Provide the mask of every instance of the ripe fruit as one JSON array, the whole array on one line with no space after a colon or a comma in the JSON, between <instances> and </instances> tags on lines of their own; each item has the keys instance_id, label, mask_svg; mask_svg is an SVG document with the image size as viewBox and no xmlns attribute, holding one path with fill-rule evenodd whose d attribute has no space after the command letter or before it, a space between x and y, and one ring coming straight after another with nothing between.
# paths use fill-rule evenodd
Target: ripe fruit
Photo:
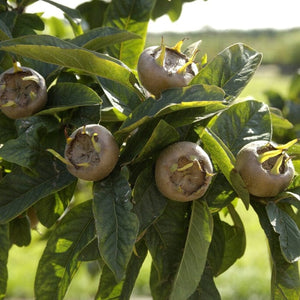
<instances>
[{"instance_id":1,"label":"ripe fruit","mask_svg":"<svg viewBox=\"0 0 300 300\"><path fill-rule=\"evenodd\" d=\"M140 55L137 68L139 77L142 84L147 90L158 98L162 91L170 88L187 86L191 80L198 72L198 67L193 61L194 57L196 56L197 50L193 51L192 57L188 58L185 54L180 52L183 41L179 41L173 48L167 47L163 43L159 46L153 46L145 49Z\"/></svg>"},{"instance_id":2,"label":"ripe fruit","mask_svg":"<svg viewBox=\"0 0 300 300\"><path fill-rule=\"evenodd\" d=\"M203 196L207 189L211 181L213 169L210 159L205 151L198 145L194 143L186 141L178 142L167 147L161 152L156 162L155 171L155 178L156 184L160 192L165 196L170 199L183 202L194 200Z\"/></svg>"},{"instance_id":3,"label":"ripe fruit","mask_svg":"<svg viewBox=\"0 0 300 300\"><path fill-rule=\"evenodd\" d=\"M8 69L0 75L0 107L3 113L10 118L17 119L30 116L39 111L43 108L47 101L47 91L44 78L36 71L30 68L24 67L20 67L15 63L13 68Z\"/></svg>"},{"instance_id":4,"label":"ripe fruit","mask_svg":"<svg viewBox=\"0 0 300 300\"><path fill-rule=\"evenodd\" d=\"M291 182L294 176L294 167L292 162L286 151L290 146L297 142L297 139L283 145L276 145L275 143L263 141L254 141L244 146L237 155L236 160L235 168L241 176L250 194L260 197L273 197L286 189Z\"/></svg>"},{"instance_id":5,"label":"ripe fruit","mask_svg":"<svg viewBox=\"0 0 300 300\"><path fill-rule=\"evenodd\" d=\"M92 124L83 126L75 130L67 140L63 157L55 151L51 149L47 150L59 159L66 164L68 171L73 175L81 179L91 181L97 181L102 179L109 175L114 168L118 160L119 154L119 148L111 132L104 127L98 124Z\"/></svg>"}]
</instances>

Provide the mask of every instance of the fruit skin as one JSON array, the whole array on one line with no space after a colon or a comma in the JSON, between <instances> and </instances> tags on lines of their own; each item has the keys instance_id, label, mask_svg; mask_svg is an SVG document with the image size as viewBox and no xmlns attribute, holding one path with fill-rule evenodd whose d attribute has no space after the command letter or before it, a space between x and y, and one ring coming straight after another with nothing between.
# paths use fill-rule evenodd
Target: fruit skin
<instances>
[{"instance_id":1,"label":"fruit skin","mask_svg":"<svg viewBox=\"0 0 300 300\"><path fill-rule=\"evenodd\" d=\"M89 181L97 181L102 179L109 175L117 163L119 156L119 147L110 131L104 127L98 124L88 124L90 125L83 126L75 130L68 139L65 149L64 156L68 163L67 168L71 174L81 179ZM93 134L97 134L97 140L95 140L96 145L100 150L96 151L91 141ZM89 165L77 166L81 163Z\"/></svg>"},{"instance_id":2,"label":"fruit skin","mask_svg":"<svg viewBox=\"0 0 300 300\"><path fill-rule=\"evenodd\" d=\"M137 69L140 80L142 84L147 90L158 98L162 91L170 88L187 86L194 76L198 73L198 69L195 63L191 63L184 72L177 72L180 67L183 67L189 60L185 55L171 48L166 47L166 51L163 66L160 65L156 60L159 55L161 51L161 47L157 46L151 46L153 47L146 48L141 54L138 61Z\"/></svg>"},{"instance_id":3,"label":"fruit skin","mask_svg":"<svg viewBox=\"0 0 300 300\"><path fill-rule=\"evenodd\" d=\"M284 173L280 174L271 174L269 170L265 169L262 164L258 160L258 155L257 150L269 143L261 140L252 142L244 146L238 153L236 157L235 169L238 171L244 182L249 193L255 196L260 197L273 197L277 195L288 187L292 180L294 176L294 167L291 159L288 160L284 168ZM276 147L275 143L270 143L272 147ZM288 158L288 154L284 154L286 158Z\"/></svg>"},{"instance_id":4,"label":"fruit skin","mask_svg":"<svg viewBox=\"0 0 300 300\"><path fill-rule=\"evenodd\" d=\"M46 85L45 80L40 74L31 68L25 67L18 67L18 72L14 67L7 70L0 75L0 88L5 82L8 75L11 79L15 74L15 76L19 75L22 77L15 80L15 82L19 82L24 85L24 82L21 78L29 76L36 76L38 83L32 80L28 80L31 84L35 86L36 95L34 99L30 99L30 95L27 95L26 103L21 104L23 105L3 106L6 102L3 98L5 94L5 90L3 87L0 91L0 107L3 113L8 117L12 119L17 119L21 118L28 117L41 110L45 105L47 101L47 89ZM15 98L6 99L15 102ZM24 73L22 76L22 71Z\"/></svg>"},{"instance_id":5,"label":"fruit skin","mask_svg":"<svg viewBox=\"0 0 300 300\"><path fill-rule=\"evenodd\" d=\"M160 192L166 197L172 200L183 202L195 200L203 196L207 189L211 181L213 169L210 159L206 152L197 144L187 141L181 141L173 144L164 149L160 154L156 162L155 169L155 178L156 184ZM183 171L178 171L178 169L193 163L193 166ZM196 168L200 163L202 170ZM176 165L179 167L175 170Z\"/></svg>"}]
</instances>

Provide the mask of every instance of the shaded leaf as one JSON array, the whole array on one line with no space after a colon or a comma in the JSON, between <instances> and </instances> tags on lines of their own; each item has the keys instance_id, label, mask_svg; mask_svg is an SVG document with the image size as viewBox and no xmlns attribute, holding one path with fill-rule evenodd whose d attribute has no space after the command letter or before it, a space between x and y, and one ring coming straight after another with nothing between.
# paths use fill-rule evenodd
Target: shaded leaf
<instances>
[{"instance_id":1,"label":"shaded leaf","mask_svg":"<svg viewBox=\"0 0 300 300\"><path fill-rule=\"evenodd\" d=\"M0 41L2 40L6 40L12 38L12 37L11 33L9 29L6 25L1 19L0 21Z\"/></svg>"},{"instance_id":2,"label":"shaded leaf","mask_svg":"<svg viewBox=\"0 0 300 300\"><path fill-rule=\"evenodd\" d=\"M23 212L38 201L43 198L58 191L71 184L75 179L67 170L65 166L61 163L55 160L49 159L50 155L46 155L39 159L36 166L37 174L36 176L26 173L19 167L14 168L12 172L6 175L0 182L0 192L1 196L0 201L0 223L5 223L14 218Z\"/></svg>"},{"instance_id":3,"label":"shaded leaf","mask_svg":"<svg viewBox=\"0 0 300 300\"><path fill-rule=\"evenodd\" d=\"M279 235L279 240L281 249L284 256L288 262L292 263L298 261L300 258L300 231L297 225L291 217L287 213L282 210L273 202L269 202L266 207L266 209L270 222L274 229Z\"/></svg>"},{"instance_id":4,"label":"shaded leaf","mask_svg":"<svg viewBox=\"0 0 300 300\"><path fill-rule=\"evenodd\" d=\"M49 89L48 94L48 100L46 105L43 110L36 115L49 114L54 114L58 112L82 106L97 105L102 103L101 99L95 91L88 87L82 84L78 83L57 83Z\"/></svg>"},{"instance_id":5,"label":"shaded leaf","mask_svg":"<svg viewBox=\"0 0 300 300\"><path fill-rule=\"evenodd\" d=\"M131 255L138 231L138 220L136 216L132 211L132 205L130 201L131 195L131 189L126 179L120 174L115 172L105 179L94 183L93 194L94 194L93 209L96 225L96 230L99 242L99 247L100 253L104 261L113 272L118 283L124 276L126 268Z\"/></svg>"},{"instance_id":6,"label":"shaded leaf","mask_svg":"<svg viewBox=\"0 0 300 300\"><path fill-rule=\"evenodd\" d=\"M169 299L175 300L178 299L186 299L194 293L201 279L205 267L208 249L211 241L213 228L213 220L206 202L199 200L201 201L193 201L188 233L187 234L183 255L176 275L174 280L172 292Z\"/></svg>"},{"instance_id":7,"label":"shaded leaf","mask_svg":"<svg viewBox=\"0 0 300 300\"><path fill-rule=\"evenodd\" d=\"M78 258L81 252L95 237L95 227L93 218L91 201L87 201L76 206L67 213L51 234L39 263L36 275L35 284L35 295L37 299L63 299L69 285L80 264Z\"/></svg>"},{"instance_id":8,"label":"shaded leaf","mask_svg":"<svg viewBox=\"0 0 300 300\"><path fill-rule=\"evenodd\" d=\"M197 84L206 84L215 85L223 88L228 97L237 97L253 76L262 59L262 54L242 43L237 43L223 50L194 77L190 83L190 85Z\"/></svg>"},{"instance_id":9,"label":"shaded leaf","mask_svg":"<svg viewBox=\"0 0 300 300\"><path fill-rule=\"evenodd\" d=\"M16 218L9 223L9 232L10 242L20 247L29 245L31 241L31 233L30 222L29 218L25 215L23 215Z\"/></svg>"},{"instance_id":10,"label":"shaded leaf","mask_svg":"<svg viewBox=\"0 0 300 300\"><path fill-rule=\"evenodd\" d=\"M17 137L17 133L16 131L15 124L14 120L10 119L7 117L0 111L0 143L4 143L11 139L13 139Z\"/></svg>"},{"instance_id":11,"label":"shaded leaf","mask_svg":"<svg viewBox=\"0 0 300 300\"><path fill-rule=\"evenodd\" d=\"M133 210L138 217L140 225L140 233L144 231L148 227L162 214L167 204L167 200L158 190L155 183L155 179L152 167L148 168L145 168L139 175L135 182L133 193L133 197L134 205Z\"/></svg>"}]
</instances>

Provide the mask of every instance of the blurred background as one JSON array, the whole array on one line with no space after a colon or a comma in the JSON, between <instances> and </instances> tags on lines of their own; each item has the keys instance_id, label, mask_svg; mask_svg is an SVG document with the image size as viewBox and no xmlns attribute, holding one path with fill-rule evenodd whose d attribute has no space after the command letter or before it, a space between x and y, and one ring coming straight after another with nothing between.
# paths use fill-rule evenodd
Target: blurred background
<instances>
[{"instance_id":1,"label":"blurred background","mask_svg":"<svg viewBox=\"0 0 300 300\"><path fill-rule=\"evenodd\" d=\"M176 22L172 22L167 15L149 23L146 46L160 44L162 36L166 45L173 46L178 41L184 38L188 39L187 45L195 41L202 40L199 55L207 54L208 61L225 48L236 42L242 42L263 53L263 62L251 81L241 95L241 97L251 97L273 105L277 103L280 109L284 109L284 101L289 99L291 82L299 74L300 64L300 21L299 16L300 2L293 0L275 0L271 1L253 0L249 1L233 0L198 0L183 4L181 16ZM246 211L243 205L239 203L237 207L245 226L247 238L247 245L245 255L240 259L227 271L215 279L223 300L262 300L270 298L270 269L266 239L253 210ZM8 299L33 299L33 288L34 276L38 261L45 246L43 236L45 229L38 225L37 230L33 232L33 240L30 246L22 249L13 246L9 259ZM71 300L87 299L92 298L97 289L99 277L99 268L94 262L83 263L72 282L65 299ZM48 24L44 33L50 34L61 37L73 36L71 29L64 20L61 12L45 2L39 1L29 7L29 12L45 12L43 16ZM133 299L151 299L148 285L151 259L148 257L142 268L136 285ZM56 2L75 8L81 3L87 1L57 1ZM293 123L300 124L300 116L296 114ZM77 197L85 197L84 190Z\"/></svg>"}]
</instances>

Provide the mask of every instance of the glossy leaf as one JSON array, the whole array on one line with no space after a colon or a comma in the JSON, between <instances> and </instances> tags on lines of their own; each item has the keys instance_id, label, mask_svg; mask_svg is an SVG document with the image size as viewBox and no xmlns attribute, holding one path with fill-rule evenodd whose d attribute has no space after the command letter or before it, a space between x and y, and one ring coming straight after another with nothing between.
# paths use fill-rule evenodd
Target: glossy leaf
<instances>
[{"instance_id":1,"label":"glossy leaf","mask_svg":"<svg viewBox=\"0 0 300 300\"><path fill-rule=\"evenodd\" d=\"M75 179L67 170L65 166L61 163L57 161L53 161L51 156L49 160L50 155L46 155L39 160L36 166L37 173L35 176L24 172L21 168L17 167L10 173L5 176L0 182L0 192L1 196L0 201L0 223L5 223L17 216L41 199L62 189L72 183Z\"/></svg>"},{"instance_id":2,"label":"glossy leaf","mask_svg":"<svg viewBox=\"0 0 300 300\"><path fill-rule=\"evenodd\" d=\"M130 132L142 124L143 124L155 117L162 117L174 112L187 109L201 107L207 108L203 111L204 115L198 115L196 120L204 117L211 104L214 108L214 112L220 110L225 107L221 104L224 98L224 93L220 88L204 85L196 85L191 87L171 89L163 93L159 101L149 98L136 108L128 118L122 125L119 131L116 132L116 135L121 134L119 135L125 134ZM208 114L213 113L210 110Z\"/></svg>"},{"instance_id":3,"label":"glossy leaf","mask_svg":"<svg viewBox=\"0 0 300 300\"><path fill-rule=\"evenodd\" d=\"M183 254L173 285L172 292L169 299L173 300L186 299L194 293L201 279L206 263L208 249L211 241L213 228L213 220L206 202L199 200L201 201L193 201L191 217Z\"/></svg>"},{"instance_id":4,"label":"glossy leaf","mask_svg":"<svg viewBox=\"0 0 300 300\"><path fill-rule=\"evenodd\" d=\"M95 233L95 227L93 218L91 201L87 201L76 206L67 213L51 234L43 254L39 262L35 282L35 295L37 299L63 299L69 285L73 277L80 265L78 258L82 250L94 239Z\"/></svg>"},{"instance_id":5,"label":"glossy leaf","mask_svg":"<svg viewBox=\"0 0 300 300\"><path fill-rule=\"evenodd\" d=\"M0 225L0 245L1 243L0 252L0 275L1 273L0 280L0 299L4 299L6 292L6 291L8 276L7 264L8 260L8 254L10 246L8 224L4 224Z\"/></svg>"},{"instance_id":6,"label":"glossy leaf","mask_svg":"<svg viewBox=\"0 0 300 300\"><path fill-rule=\"evenodd\" d=\"M273 202L269 202L266 208L267 212L270 222L274 229L279 235L279 240L281 249L284 256L288 262L292 263L298 261L300 258L300 231L297 225L291 217L287 213L282 210Z\"/></svg>"},{"instance_id":7,"label":"glossy leaf","mask_svg":"<svg viewBox=\"0 0 300 300\"><path fill-rule=\"evenodd\" d=\"M116 81L134 90L133 83L134 76L128 68L122 66L120 62L106 55L87 50L88 49L81 48L69 42L67 42L51 36L42 35L38 36L25 36L21 38L0 42L0 49L22 56L65 67L73 68L88 74L100 76Z\"/></svg>"},{"instance_id":8,"label":"glossy leaf","mask_svg":"<svg viewBox=\"0 0 300 300\"><path fill-rule=\"evenodd\" d=\"M167 200L158 190L156 186L155 181L154 175L152 167L150 168L145 168L139 175L135 182L135 185L133 193L134 208L133 209L138 217L140 225L140 232L142 232L157 220L163 212L167 204Z\"/></svg>"},{"instance_id":9,"label":"glossy leaf","mask_svg":"<svg viewBox=\"0 0 300 300\"><path fill-rule=\"evenodd\" d=\"M228 97L237 97L253 76L262 59L262 54L247 46L241 43L237 43L225 49L221 52L196 75L190 83L190 85L197 84L206 84L215 85L223 88Z\"/></svg>"},{"instance_id":10,"label":"glossy leaf","mask_svg":"<svg viewBox=\"0 0 300 300\"><path fill-rule=\"evenodd\" d=\"M95 91L88 87L82 84L78 83L58 83L49 89L48 94L48 100L46 105L43 110L36 115L49 114L54 114L58 112L82 106L97 105L102 103L101 99Z\"/></svg>"},{"instance_id":11,"label":"glossy leaf","mask_svg":"<svg viewBox=\"0 0 300 300\"><path fill-rule=\"evenodd\" d=\"M141 39L137 39L123 42L119 45L115 45L108 48L108 53L122 61L131 68L134 69L137 64L139 55L142 51L144 47L146 38L148 23L151 11L155 3L155 0L134 0L136 1L126 0L121 1L115 0L109 4L106 14L106 17L104 23L105 26L113 27L140 35Z\"/></svg>"},{"instance_id":12,"label":"glossy leaf","mask_svg":"<svg viewBox=\"0 0 300 300\"><path fill-rule=\"evenodd\" d=\"M104 180L94 183L93 194L94 194L93 209L95 219L97 236L98 236L100 254L105 262L114 274L118 283L124 277L126 268L132 252L138 231L138 220L136 216L132 211L132 205L130 201L131 195L131 189L126 179L116 171Z\"/></svg>"}]
</instances>

